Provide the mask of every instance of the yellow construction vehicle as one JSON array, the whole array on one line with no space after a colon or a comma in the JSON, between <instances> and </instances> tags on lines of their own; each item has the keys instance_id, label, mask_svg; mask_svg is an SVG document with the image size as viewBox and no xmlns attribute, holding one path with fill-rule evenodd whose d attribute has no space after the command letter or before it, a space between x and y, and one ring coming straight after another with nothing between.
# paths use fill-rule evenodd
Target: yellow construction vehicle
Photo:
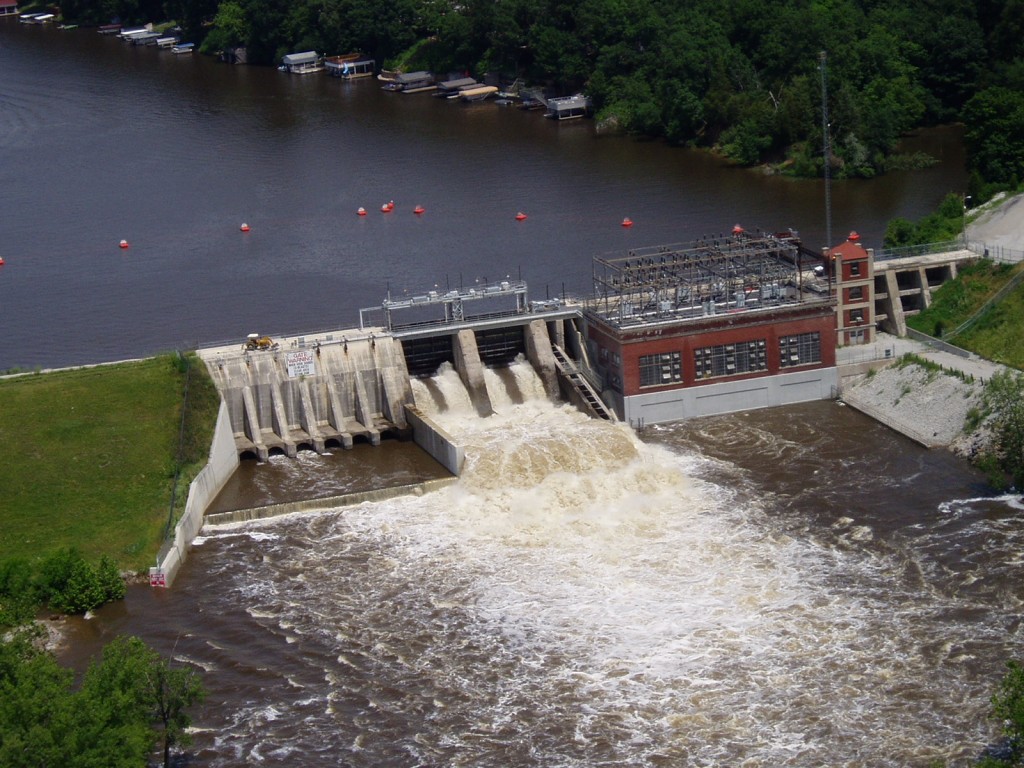
<instances>
[{"instance_id":1,"label":"yellow construction vehicle","mask_svg":"<svg viewBox=\"0 0 1024 768\"><path fill-rule=\"evenodd\" d=\"M247 337L243 350L269 350L278 348L279 344L275 342L268 336L262 336L256 333L250 333Z\"/></svg>"}]
</instances>

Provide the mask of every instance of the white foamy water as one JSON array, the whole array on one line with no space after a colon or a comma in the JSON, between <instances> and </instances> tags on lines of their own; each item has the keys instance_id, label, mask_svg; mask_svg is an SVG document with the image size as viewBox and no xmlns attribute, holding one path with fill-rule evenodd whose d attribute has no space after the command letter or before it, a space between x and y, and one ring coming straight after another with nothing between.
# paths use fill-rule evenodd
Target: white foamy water
<instances>
[{"instance_id":1,"label":"white foamy water","mask_svg":"<svg viewBox=\"0 0 1024 768\"><path fill-rule=\"evenodd\" d=\"M287 734L310 741L310 758L287 764L321 765L313 745L352 765L613 766L924 766L937 759L963 762L981 750L988 683L971 678L969 643L987 632L949 615L958 607L939 592L903 575L907 561L773 532L767 508L731 489L696 479L705 460L642 444L626 427L590 420L568 406L549 403L528 366L513 366L529 397L521 405L489 388L496 414L481 420L451 371L441 372L435 393L416 385L417 402L466 449L467 467L458 485L429 495L250 526L274 534L257 540L229 531L209 534L204 550L217 543L244 573L234 590L268 631L288 639L290 661L322 672L329 708L261 718L261 731L240 730L231 749L269 761ZM835 527L855 544L872 540L872 530L843 517ZM259 546L260 557L247 556L234 548Z\"/></svg>"}]
</instances>

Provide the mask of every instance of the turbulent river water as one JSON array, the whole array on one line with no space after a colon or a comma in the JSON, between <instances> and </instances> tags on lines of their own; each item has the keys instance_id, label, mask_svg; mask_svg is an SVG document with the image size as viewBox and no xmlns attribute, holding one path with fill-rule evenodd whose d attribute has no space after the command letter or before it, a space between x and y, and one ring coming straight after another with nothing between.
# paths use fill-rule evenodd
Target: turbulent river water
<instances>
[{"instance_id":1,"label":"turbulent river water","mask_svg":"<svg viewBox=\"0 0 1024 768\"><path fill-rule=\"evenodd\" d=\"M181 661L202 668L212 697L197 714L195 753L203 765L356 766L930 766L936 758L966 766L995 736L986 708L1005 661L1020 648L1022 505L1016 497L991 497L962 462L943 452L925 452L856 413L830 402L748 413L648 429L641 440L627 428L586 418L569 406L547 402L532 368L518 363L513 386L495 376L488 382L497 414L481 420L452 371L415 390L417 401L467 449L467 470L456 486L428 495L205 531L172 591L133 590L124 606L111 606L76 628L86 646L115 632L138 632Z\"/></svg>"},{"instance_id":2,"label":"turbulent river water","mask_svg":"<svg viewBox=\"0 0 1024 768\"><path fill-rule=\"evenodd\" d=\"M115 632L130 632L203 673L209 698L194 714L193 764L294 766L930 766L935 758L966 766L996 734L986 709L1006 659L1020 653L1024 529L1019 498L991 496L973 470L945 452L926 452L848 409L822 402L648 429L640 436L545 400L533 374L521 364L488 382L497 415L481 420L450 373L416 390L417 398L467 449L468 471L454 487L424 496L205 531L171 590L132 587L127 600L72 625L66 659L79 665ZM710 155L594 134L592 122L558 125L521 110L383 93L373 81L342 83L135 48L87 30L61 31L0 20L0 253L7 262L0 272L0 369L90 363L259 332L300 332L355 323L357 308L378 304L386 293L520 273L535 295L587 291L592 256L609 251L688 240L733 226L798 229L813 248L825 243L822 185L727 168ZM912 138L943 161L926 171L832 186L835 232L857 229L875 247L892 216L920 217L964 183L961 146L954 128ZM420 455L390 446L246 467L240 498L329 493L436 472ZM390 197L399 209L385 217L375 209Z\"/></svg>"}]
</instances>

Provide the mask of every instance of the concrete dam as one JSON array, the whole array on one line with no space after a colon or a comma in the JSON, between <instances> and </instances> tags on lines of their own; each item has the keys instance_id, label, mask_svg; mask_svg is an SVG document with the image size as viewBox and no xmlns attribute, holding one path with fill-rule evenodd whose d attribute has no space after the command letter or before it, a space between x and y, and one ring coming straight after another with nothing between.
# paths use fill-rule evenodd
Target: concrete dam
<instances>
[{"instance_id":1,"label":"concrete dam","mask_svg":"<svg viewBox=\"0 0 1024 768\"><path fill-rule=\"evenodd\" d=\"M294 457L299 450L325 451L331 448L351 448L356 441L378 445L383 438L411 439L422 418L416 411L410 377L430 377L447 362L459 373L479 414L486 417L492 410L483 368L507 366L519 356L525 356L538 373L550 398L562 398L599 417L613 418L584 375L586 348L578 326L579 310L554 301L528 307L521 301L515 310L470 318L452 315L451 308L462 303L456 295L435 302L445 305L445 320L396 325L389 316L385 325L274 339L254 336L247 342L198 350L225 403L238 456L265 460L274 452ZM514 285L492 292L515 295Z\"/></svg>"}]
</instances>

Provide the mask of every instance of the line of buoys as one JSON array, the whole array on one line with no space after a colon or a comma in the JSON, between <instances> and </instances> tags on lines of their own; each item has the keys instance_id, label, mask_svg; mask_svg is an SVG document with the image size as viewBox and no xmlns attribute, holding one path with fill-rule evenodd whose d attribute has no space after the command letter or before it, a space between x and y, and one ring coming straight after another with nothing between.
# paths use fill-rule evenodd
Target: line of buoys
<instances>
[{"instance_id":1,"label":"line of buoys","mask_svg":"<svg viewBox=\"0 0 1024 768\"><path fill-rule=\"evenodd\" d=\"M527 219L527 215L521 211L519 211L515 216L515 220L518 221L523 221Z\"/></svg>"},{"instance_id":2,"label":"line of buoys","mask_svg":"<svg viewBox=\"0 0 1024 768\"><path fill-rule=\"evenodd\" d=\"M367 212L365 208L360 206L357 210L357 215L362 216L366 216Z\"/></svg>"},{"instance_id":3,"label":"line of buoys","mask_svg":"<svg viewBox=\"0 0 1024 768\"><path fill-rule=\"evenodd\" d=\"M119 247L122 249L127 249L129 246L128 240L122 239L119 243Z\"/></svg>"},{"instance_id":4,"label":"line of buoys","mask_svg":"<svg viewBox=\"0 0 1024 768\"><path fill-rule=\"evenodd\" d=\"M625 227L629 227L633 226L633 221L628 217L627 217L622 220L621 226Z\"/></svg>"},{"instance_id":5,"label":"line of buoys","mask_svg":"<svg viewBox=\"0 0 1024 768\"><path fill-rule=\"evenodd\" d=\"M246 223L242 223L240 227L240 231L245 232L249 232L250 230L250 226Z\"/></svg>"},{"instance_id":6,"label":"line of buoys","mask_svg":"<svg viewBox=\"0 0 1024 768\"><path fill-rule=\"evenodd\" d=\"M413 210L414 213L418 215L422 214L425 212L425 208L423 206L417 205Z\"/></svg>"}]
</instances>

